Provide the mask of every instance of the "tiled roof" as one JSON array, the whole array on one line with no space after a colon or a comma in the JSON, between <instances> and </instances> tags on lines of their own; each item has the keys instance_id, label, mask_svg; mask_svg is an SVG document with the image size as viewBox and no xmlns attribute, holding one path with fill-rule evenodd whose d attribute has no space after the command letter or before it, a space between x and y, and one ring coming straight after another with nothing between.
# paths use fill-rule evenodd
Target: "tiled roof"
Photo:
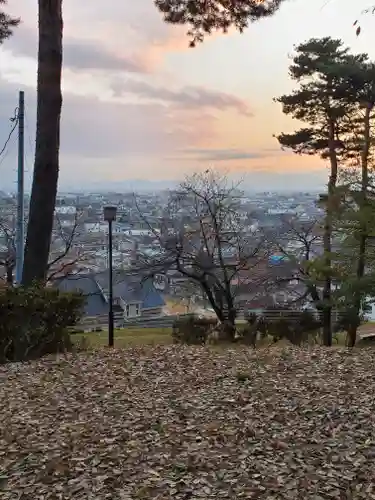
<instances>
[{"instance_id":1,"label":"tiled roof","mask_svg":"<svg viewBox=\"0 0 375 500\"><path fill-rule=\"evenodd\" d=\"M86 303L84 309L85 316L100 316L108 313L108 304L105 300L93 276L93 275L88 274L86 275L73 275L55 280L55 286L57 287L62 291L71 292L79 290L86 296Z\"/></svg>"},{"instance_id":2,"label":"tiled roof","mask_svg":"<svg viewBox=\"0 0 375 500\"><path fill-rule=\"evenodd\" d=\"M81 290L87 298L85 309L85 314L89 316L106 314L108 311L108 306L104 294L107 295L108 291L108 273L104 272L103 273L72 275L55 281L55 286L62 290L67 291ZM115 272L113 279L113 294L114 298L120 298L126 303L133 303L140 302L143 308L148 308L163 307L165 304L163 297L154 287L151 279L148 279L138 274L131 274L123 272Z\"/></svg>"}]
</instances>

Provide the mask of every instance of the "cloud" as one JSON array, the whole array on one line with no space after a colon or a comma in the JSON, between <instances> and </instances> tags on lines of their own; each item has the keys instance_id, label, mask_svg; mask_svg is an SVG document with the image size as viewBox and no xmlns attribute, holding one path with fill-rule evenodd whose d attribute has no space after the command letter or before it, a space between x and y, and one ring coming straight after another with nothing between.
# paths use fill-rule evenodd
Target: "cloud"
<instances>
[{"instance_id":1,"label":"cloud","mask_svg":"<svg viewBox=\"0 0 375 500\"><path fill-rule=\"evenodd\" d=\"M100 179L123 178L137 176L142 169L150 175L150 171L159 175L171 156L176 156L177 151L193 146L200 147L206 141L212 139L214 118L201 112L192 114L178 109L172 109L160 103L129 103L110 102L93 97L80 97L64 91L61 130L61 177L67 179L74 177L79 183L95 177ZM17 104L18 86L0 79L0 101L5 104L0 108L0 147L9 133L10 125L9 118L14 115L14 110ZM25 92L27 122L26 143L28 161L31 167L33 160L33 145L35 134L36 102L35 90L26 87ZM2 182L9 184L11 179L15 179L16 153L15 142L7 158L0 158ZM176 164L169 166L176 171Z\"/></svg>"},{"instance_id":2,"label":"cloud","mask_svg":"<svg viewBox=\"0 0 375 500\"><path fill-rule=\"evenodd\" d=\"M245 176L245 182L249 189L263 190L292 189L310 189L324 185L327 173L323 170L288 171L289 159L281 163L282 158L274 157L276 164L272 165L269 150L250 150L231 148L206 148L206 144L217 142L210 116L198 112L188 115L180 110L173 110L162 104L144 104L108 102L91 97L84 98L65 92L62 116L60 170L60 186L65 189L86 190L114 188L120 180L119 189L126 191L131 179L167 181L171 182L182 178L188 173L204 167L204 159L215 158L217 162L216 168L222 168L231 175ZM26 167L26 187L31 185L34 148L36 103L35 91L26 87L26 126L25 135ZM14 114L19 86L0 80L0 99L3 104L0 109L0 148L4 144L12 125L9 120ZM5 155L0 156L1 189L15 189L17 158L17 135L13 134ZM302 159L295 157L300 169ZM280 161L279 167L274 166Z\"/></svg>"},{"instance_id":3,"label":"cloud","mask_svg":"<svg viewBox=\"0 0 375 500\"><path fill-rule=\"evenodd\" d=\"M193 157L200 161L218 161L216 162L225 161L236 160L251 159L255 159L263 157L263 155L255 152L249 152L237 149L189 149L182 152L185 154Z\"/></svg>"},{"instance_id":4,"label":"cloud","mask_svg":"<svg viewBox=\"0 0 375 500\"><path fill-rule=\"evenodd\" d=\"M188 48L188 40L183 27L167 25L151 0L108 0L104 3L100 0L91 0L87 2L77 2L77 0L64 0L64 65L73 69L94 69L135 72L143 73L155 70L160 65L166 52L173 52ZM37 51L37 2L33 0L12 0L12 14L22 17L22 24L17 30L14 37L4 47L18 54L35 58Z\"/></svg>"},{"instance_id":5,"label":"cloud","mask_svg":"<svg viewBox=\"0 0 375 500\"><path fill-rule=\"evenodd\" d=\"M182 154L200 161L219 162L224 161L253 160L266 158L280 154L284 154L284 152L276 148L263 148L257 151L245 150L233 148L225 148L221 149L189 149L181 152Z\"/></svg>"},{"instance_id":6,"label":"cloud","mask_svg":"<svg viewBox=\"0 0 375 500\"><path fill-rule=\"evenodd\" d=\"M253 116L247 103L243 100L227 93L215 91L201 87L195 86L186 86L178 90L156 87L145 82L128 79L129 80L120 80L118 79L112 82L111 87L115 97L121 97L127 93L132 93L142 98L167 102L182 108L191 109L213 108L219 110L233 109L246 116Z\"/></svg>"},{"instance_id":7,"label":"cloud","mask_svg":"<svg viewBox=\"0 0 375 500\"><path fill-rule=\"evenodd\" d=\"M64 37L64 47L63 62L64 66L73 70L79 70L83 71L88 70L117 71L121 71L133 73L148 73L147 65L133 56L119 56L103 47L100 41L94 40L81 40L77 38L69 37ZM6 46L6 50L10 50L15 56L25 56L35 59L37 56L37 32L22 25L17 31L15 36L10 39Z\"/></svg>"},{"instance_id":8,"label":"cloud","mask_svg":"<svg viewBox=\"0 0 375 500\"><path fill-rule=\"evenodd\" d=\"M62 136L62 143L63 151L88 157L118 157L129 155L166 155L186 144L199 142L204 133L204 127L199 125L198 120L184 120L184 113L170 112L164 105L157 104L122 103L99 101L93 98L79 98L68 94L64 97Z\"/></svg>"},{"instance_id":9,"label":"cloud","mask_svg":"<svg viewBox=\"0 0 375 500\"><path fill-rule=\"evenodd\" d=\"M217 168L228 168L242 173L264 163L281 168L289 161L289 157L282 158L283 152L257 148L262 141L263 127L252 118L252 108L247 101L232 94L230 89L245 88L239 81L234 82L231 75L240 74L230 70L226 78L222 78L223 67L227 68L228 56L220 45L217 54L220 67L215 75L211 74L211 56L208 48L212 41L211 37L201 46L187 54L174 58L173 53L189 50L185 27L170 26L164 23L152 0L92 0L88 1L64 0L64 71L63 75L64 101L62 113L60 178L62 187L68 183L82 189L95 182L105 183L129 179L179 179L189 171L205 167L207 161L217 161ZM26 147L30 176L33 159L33 145L35 133L35 93L37 42L37 2L33 0L12 0L11 12L23 18L23 25L0 50L1 68L0 75L0 148L9 131L9 120L16 105L18 89L25 84L28 121ZM1 185L13 185L16 175L16 135L5 157L0 158ZM213 82L215 90L205 87L205 81ZM243 95L253 95L248 85L248 92L242 90ZM260 119L268 123L269 119L263 114Z\"/></svg>"}]
</instances>

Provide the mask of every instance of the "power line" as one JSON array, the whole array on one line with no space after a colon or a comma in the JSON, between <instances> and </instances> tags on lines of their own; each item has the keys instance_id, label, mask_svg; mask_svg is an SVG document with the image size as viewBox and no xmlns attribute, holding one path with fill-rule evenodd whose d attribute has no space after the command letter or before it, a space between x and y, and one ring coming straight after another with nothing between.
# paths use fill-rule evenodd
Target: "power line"
<instances>
[{"instance_id":1,"label":"power line","mask_svg":"<svg viewBox=\"0 0 375 500\"><path fill-rule=\"evenodd\" d=\"M0 159L0 167L2 166L4 162L8 157L8 156L14 145L14 139L13 141L8 143L8 146L4 152L1 158ZM12 135L14 136L11 137L15 139L16 136Z\"/></svg>"},{"instance_id":2,"label":"power line","mask_svg":"<svg viewBox=\"0 0 375 500\"><path fill-rule=\"evenodd\" d=\"M13 133L17 127L18 123L18 107L16 107L14 113L14 117L10 118L10 121L14 123L14 124L3 147L0 152L0 156L4 153L11 138Z\"/></svg>"}]
</instances>

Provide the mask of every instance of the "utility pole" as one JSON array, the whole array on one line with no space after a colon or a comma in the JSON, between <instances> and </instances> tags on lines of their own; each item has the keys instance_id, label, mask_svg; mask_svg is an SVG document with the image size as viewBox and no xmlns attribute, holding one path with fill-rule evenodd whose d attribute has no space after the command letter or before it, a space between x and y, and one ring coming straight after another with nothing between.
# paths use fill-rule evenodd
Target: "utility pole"
<instances>
[{"instance_id":1,"label":"utility pole","mask_svg":"<svg viewBox=\"0 0 375 500\"><path fill-rule=\"evenodd\" d=\"M17 196L17 218L16 241L16 283L20 285L22 278L24 252L24 92L20 90L19 95L18 118L18 165Z\"/></svg>"}]
</instances>

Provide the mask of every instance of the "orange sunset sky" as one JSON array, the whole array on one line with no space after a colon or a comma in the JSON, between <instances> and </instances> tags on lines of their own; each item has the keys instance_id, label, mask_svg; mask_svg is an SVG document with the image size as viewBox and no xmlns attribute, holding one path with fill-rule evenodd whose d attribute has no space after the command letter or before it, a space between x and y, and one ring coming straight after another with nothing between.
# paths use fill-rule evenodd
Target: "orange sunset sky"
<instances>
[{"instance_id":1,"label":"orange sunset sky","mask_svg":"<svg viewBox=\"0 0 375 500\"><path fill-rule=\"evenodd\" d=\"M277 188L303 189L320 187L325 181L325 165L317 159L301 157L281 152L273 134L292 130L298 125L282 115L280 106L272 101L274 97L290 91L294 84L288 78L289 57L294 45L312 37L331 36L340 38L355 51L365 51L375 58L375 16L362 14L363 9L370 6L367 0L289 0L273 18L251 25L244 34L214 35L197 48L189 50L185 27L173 27L165 25L151 0L64 0L65 35L64 72L64 104L62 117L60 186L79 189L87 186L131 179L160 180L176 180L193 171L212 167L246 177L247 184L258 189ZM1 92L0 142L5 141L17 101L18 90L25 90L27 119L26 150L27 177L30 181L33 160L37 40L36 36L37 16L35 0L11 0L8 11L23 18L23 24L0 50ZM1 162L1 188L11 189L16 178L16 137ZM359 17L363 33L357 39L352 24Z\"/></svg>"}]
</instances>

